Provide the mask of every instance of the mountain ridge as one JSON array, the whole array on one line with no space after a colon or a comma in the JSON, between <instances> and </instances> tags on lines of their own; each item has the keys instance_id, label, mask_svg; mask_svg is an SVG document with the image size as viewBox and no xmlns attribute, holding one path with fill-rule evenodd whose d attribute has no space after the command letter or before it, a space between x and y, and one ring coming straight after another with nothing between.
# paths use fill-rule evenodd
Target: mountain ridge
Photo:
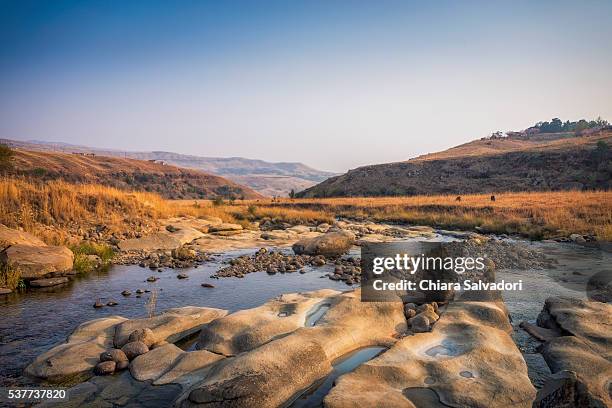
<instances>
[{"instance_id":1,"label":"mountain ridge","mask_svg":"<svg viewBox=\"0 0 612 408\"><path fill-rule=\"evenodd\" d=\"M127 151L119 149L99 148L60 142L50 142L33 140L23 141L8 139L0 139L0 143L32 150L41 150L45 151L57 149L63 152L95 153L99 155L147 160L160 160L179 167L195 169L223 177L247 186L266 196L287 196L291 190L300 191L337 174L330 172L318 170L299 162L269 162L258 159L251 159L238 156L226 157L199 156L158 150L154 151ZM280 180L278 176L284 177Z\"/></svg>"}]
</instances>

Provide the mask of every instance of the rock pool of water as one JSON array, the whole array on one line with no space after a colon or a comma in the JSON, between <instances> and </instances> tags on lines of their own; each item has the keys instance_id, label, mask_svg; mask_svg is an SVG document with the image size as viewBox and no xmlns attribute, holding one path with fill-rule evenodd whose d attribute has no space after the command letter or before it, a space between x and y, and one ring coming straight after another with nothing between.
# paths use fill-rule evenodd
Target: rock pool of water
<instances>
[{"instance_id":1,"label":"rock pool of water","mask_svg":"<svg viewBox=\"0 0 612 408\"><path fill-rule=\"evenodd\" d=\"M387 349L384 347L373 346L360 349L340 358L332 364L333 368L331 373L304 393L289 405L292 408L315 408L322 407L324 398L329 392L333 386L336 379L344 374L352 371L360 365L374 358Z\"/></svg>"}]
</instances>

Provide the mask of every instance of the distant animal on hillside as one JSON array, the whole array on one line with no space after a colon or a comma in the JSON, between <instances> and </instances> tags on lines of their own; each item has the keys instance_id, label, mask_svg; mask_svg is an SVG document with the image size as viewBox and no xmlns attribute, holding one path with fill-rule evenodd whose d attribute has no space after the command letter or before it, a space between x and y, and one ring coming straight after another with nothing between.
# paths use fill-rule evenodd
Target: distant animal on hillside
<instances>
[{"instance_id":1,"label":"distant animal on hillside","mask_svg":"<svg viewBox=\"0 0 612 408\"><path fill-rule=\"evenodd\" d=\"M493 195L491 195L490 199L493 203L494 202L496 201L496 197Z\"/></svg>"},{"instance_id":2,"label":"distant animal on hillside","mask_svg":"<svg viewBox=\"0 0 612 408\"><path fill-rule=\"evenodd\" d=\"M456 201L461 201L461 196L457 196L455 200Z\"/></svg>"}]
</instances>

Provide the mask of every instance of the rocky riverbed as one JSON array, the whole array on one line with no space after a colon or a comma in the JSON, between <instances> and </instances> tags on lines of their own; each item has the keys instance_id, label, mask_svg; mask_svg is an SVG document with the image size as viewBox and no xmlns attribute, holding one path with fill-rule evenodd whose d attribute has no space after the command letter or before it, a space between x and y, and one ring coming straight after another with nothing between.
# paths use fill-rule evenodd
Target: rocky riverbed
<instances>
[{"instance_id":1,"label":"rocky riverbed","mask_svg":"<svg viewBox=\"0 0 612 408\"><path fill-rule=\"evenodd\" d=\"M245 230L233 224L204 228L188 218L170 220L154 236L126 239L117 265L107 272L72 278L60 286L27 290L27 295L11 294L0 297L6 317L0 324L0 351L13 368L8 382L6 367L0 376L4 384L35 383L39 380L77 383L72 390L74 404L161 406L224 405L250 406L256 398L258 406L312 406L314 399L328 406L346 406L351 401L368 401L371 395L370 383L376 383L376 388L402 391L388 400L394 403L433 406L489 406L485 402L523 406L536 399L531 355L533 351L520 334L517 317L530 319L523 327L536 326L535 317L543 304L541 297L563 285L574 295L583 289L590 272L587 264L579 266L556 261L560 244L545 243L536 245L474 234L439 234L431 229L347 222L320 226L268 226L262 230ZM508 270L525 280L539 276L543 289L540 294L506 301L514 320L511 325L503 302L453 302L446 304L361 303L358 289L343 292L360 282L360 260L353 248L365 242L412 240L461 240L457 247L463 255L485 252L498 270ZM573 357L585 352L600 354L611 344L604 334L597 341L556 317L562 328L548 329L557 334L529 328L547 342L568 336L587 339L566 354L567 344L545 346L552 350L543 354L559 385L537 397L541 407L575 396L575 401L601 401L601 384L582 385L589 381L587 369ZM549 315L566 316L569 309L609 313L588 303L559 306L553 301L546 303ZM606 374L609 358L588 357ZM591 252L583 254L585 260L599 259L595 269L610 263ZM492 360L479 369L469 363L480 359ZM38 321L36 333L28 333L28 322ZM373 380L372 376L379 366L389 367ZM455 388L441 385L450 378L458 384ZM408 359L405 354L420 347L420 352ZM19 372L26 362L27 381ZM516 375L508 379L503 371L507 368ZM103 307L91 308L97 298ZM575 251L569 243L562 251ZM352 368L346 372L339 368L346 364ZM49 315L49 310L56 310L57 319ZM390 373L398 378L387 384ZM125 289L135 295L120 296ZM590 313L579 312L579 321ZM473 396L462 396L474 387Z\"/></svg>"},{"instance_id":2,"label":"rocky riverbed","mask_svg":"<svg viewBox=\"0 0 612 408\"><path fill-rule=\"evenodd\" d=\"M38 357L26 370L27 374L58 381L78 375L82 382L69 390L70 400L60 406L107 406L136 402L142 406L169 406L184 407L207 406L257 407L298 406L311 398L338 363L357 351L377 347L377 353L350 372L340 375L321 401L327 407L371 406L400 407L425 406L506 407L548 407L571 406L610 406L609 388L611 363L609 356L611 306L603 303L565 298L548 298L538 321L544 334L554 332L544 345L543 353L555 376L537 394L527 375L527 366L510 335L512 329L504 303L487 301L452 301L447 304L404 305L399 302L360 302L358 290L348 291L321 290L280 295L258 307L230 313L221 309L188 307L172 309L156 317L130 320L117 316L107 317L80 324L66 341ZM173 344L195 332L199 333L196 349L186 351ZM420 327L418 321L425 315L431 322L429 327ZM598 376L592 376L592 367L597 367Z\"/></svg>"}]
</instances>

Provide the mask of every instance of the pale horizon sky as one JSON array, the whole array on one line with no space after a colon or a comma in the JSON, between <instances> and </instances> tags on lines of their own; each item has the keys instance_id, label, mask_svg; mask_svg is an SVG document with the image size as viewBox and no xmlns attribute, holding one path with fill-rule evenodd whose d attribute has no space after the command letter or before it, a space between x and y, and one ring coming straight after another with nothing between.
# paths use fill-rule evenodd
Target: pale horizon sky
<instances>
[{"instance_id":1,"label":"pale horizon sky","mask_svg":"<svg viewBox=\"0 0 612 408\"><path fill-rule=\"evenodd\" d=\"M363 165L405 160L421 154L442 150L498 131L517 130L557 116L563 120L592 119L598 116L612 120L612 1L467 2L351 1L241 1L227 2L187 1L0 1L0 138L52 141L106 148L143 151L159 150L213 157L238 156L269 161L301 162L318 169L340 172Z\"/></svg>"}]
</instances>

